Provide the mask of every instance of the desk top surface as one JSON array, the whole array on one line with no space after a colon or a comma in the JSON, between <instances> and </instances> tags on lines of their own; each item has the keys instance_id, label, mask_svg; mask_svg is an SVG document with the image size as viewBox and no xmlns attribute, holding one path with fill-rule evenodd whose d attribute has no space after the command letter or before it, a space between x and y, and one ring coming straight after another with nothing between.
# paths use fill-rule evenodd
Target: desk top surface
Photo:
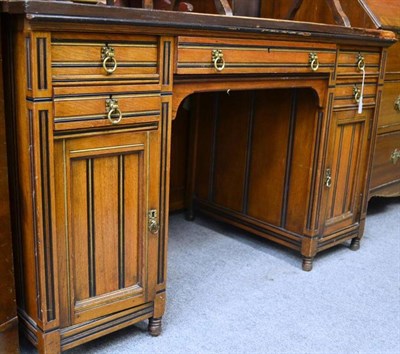
<instances>
[{"instance_id":1,"label":"desk top surface","mask_svg":"<svg viewBox=\"0 0 400 354\"><path fill-rule=\"evenodd\" d=\"M394 34L389 31L375 30L314 23L259 18L192 13L117 7L101 5L82 4L63 1L39 1L33 0L27 1L16 0L12 1L2 1L1 12L24 15L32 23L45 21L54 22L67 22L82 23L82 30L86 24L125 25L139 27L145 27L156 32L168 35L192 34L203 35L217 34L221 36L263 38L274 36L296 38L300 40L311 41L336 42L358 44L362 41L364 45L389 46L396 41Z\"/></svg>"}]
</instances>

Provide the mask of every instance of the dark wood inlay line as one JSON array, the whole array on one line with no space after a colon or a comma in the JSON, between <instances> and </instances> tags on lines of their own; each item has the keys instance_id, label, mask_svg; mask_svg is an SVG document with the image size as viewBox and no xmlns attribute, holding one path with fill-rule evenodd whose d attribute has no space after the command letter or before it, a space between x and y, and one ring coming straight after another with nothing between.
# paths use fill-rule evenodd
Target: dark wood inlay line
<instances>
[{"instance_id":1,"label":"dark wood inlay line","mask_svg":"<svg viewBox=\"0 0 400 354\"><path fill-rule=\"evenodd\" d=\"M163 84L165 85L169 85L170 83L170 75L171 51L170 52L171 43L170 41L166 41L165 43L164 41L164 54L163 73Z\"/></svg>"},{"instance_id":2,"label":"dark wood inlay line","mask_svg":"<svg viewBox=\"0 0 400 354\"><path fill-rule=\"evenodd\" d=\"M53 62L51 66L53 67L51 68L101 68L102 64L87 62L89 63L71 62L67 62L59 63ZM144 68L142 67L149 68L153 68L157 67L157 63L153 62L149 63L131 62L125 62L127 63L119 62L118 63L118 67L121 68Z\"/></svg>"},{"instance_id":3,"label":"dark wood inlay line","mask_svg":"<svg viewBox=\"0 0 400 354\"><path fill-rule=\"evenodd\" d=\"M27 80L27 86L28 90L32 90L32 67L31 48L31 39L30 37L26 37L25 41L26 45L26 60Z\"/></svg>"},{"instance_id":4,"label":"dark wood inlay line","mask_svg":"<svg viewBox=\"0 0 400 354\"><path fill-rule=\"evenodd\" d=\"M290 186L291 170L293 154L294 142L295 130L296 124L297 106L297 102L298 92L296 88L292 92L291 108L289 124L289 130L287 147L286 160L285 174L284 181L284 190L282 200L281 219L280 226L285 229L286 223L287 211L288 205L288 201Z\"/></svg>"},{"instance_id":5,"label":"dark wood inlay line","mask_svg":"<svg viewBox=\"0 0 400 354\"><path fill-rule=\"evenodd\" d=\"M47 321L51 321L55 319L55 305L54 282L53 249L53 237L51 223L52 217L51 213L52 207L52 203L50 195L50 163L49 142L48 137L49 135L48 110L40 110L39 115L40 145L41 167L42 208L43 238L45 254L44 264L46 272L46 278L45 276L46 286L47 318Z\"/></svg>"},{"instance_id":6,"label":"dark wood inlay line","mask_svg":"<svg viewBox=\"0 0 400 354\"><path fill-rule=\"evenodd\" d=\"M38 215L36 206L37 204L37 193L35 181L36 181L35 151L34 133L33 111L28 109L29 130L30 159L30 176L32 196L32 212L33 228L35 263L35 270L36 276L35 281L36 291L37 315L40 320L43 320L43 313L41 303L41 287L39 273L40 275L39 256L40 253L38 247L39 243L38 238L38 226L37 215Z\"/></svg>"},{"instance_id":7,"label":"dark wood inlay line","mask_svg":"<svg viewBox=\"0 0 400 354\"><path fill-rule=\"evenodd\" d=\"M38 89L41 90L45 90L48 88L47 75L47 52L46 48L47 40L46 38L37 38L37 61L38 83Z\"/></svg>"},{"instance_id":8,"label":"dark wood inlay line","mask_svg":"<svg viewBox=\"0 0 400 354\"><path fill-rule=\"evenodd\" d=\"M88 226L88 263L89 285L89 296L92 297L96 295L95 266L95 236L94 213L94 165L92 159L87 159L87 208L88 216L87 214Z\"/></svg>"}]
</instances>

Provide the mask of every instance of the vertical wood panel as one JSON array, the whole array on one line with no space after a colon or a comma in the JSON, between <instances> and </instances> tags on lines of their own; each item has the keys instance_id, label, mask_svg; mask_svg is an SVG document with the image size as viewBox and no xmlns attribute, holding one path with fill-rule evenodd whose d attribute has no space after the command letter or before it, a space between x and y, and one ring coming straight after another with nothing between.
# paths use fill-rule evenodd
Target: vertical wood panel
<instances>
[{"instance_id":1,"label":"vertical wood panel","mask_svg":"<svg viewBox=\"0 0 400 354\"><path fill-rule=\"evenodd\" d=\"M222 93L219 95L220 99L218 118L218 123L216 133L216 145L215 166L213 186L214 190L214 202L225 207L238 211L242 211L245 176L245 171L247 151L247 143L249 123L249 115L251 103L251 95L249 91L243 92L231 92L230 94ZM232 194L232 190L237 191Z\"/></svg>"},{"instance_id":2,"label":"vertical wood panel","mask_svg":"<svg viewBox=\"0 0 400 354\"><path fill-rule=\"evenodd\" d=\"M198 149L199 153L197 156L196 165L197 163L196 172L195 190L197 197L203 200L207 200L209 195L210 172L212 156L213 128L215 103L214 94L210 93L206 93L193 97L195 102L202 108L198 111L199 117L196 118L199 120L198 133Z\"/></svg>"},{"instance_id":3,"label":"vertical wood panel","mask_svg":"<svg viewBox=\"0 0 400 354\"><path fill-rule=\"evenodd\" d=\"M315 141L318 118L318 113L316 97L312 90L298 90L297 95L297 105L296 128L294 136L294 147L293 151L289 187L290 192L288 195L287 206L286 223L285 228L293 232L302 233L305 226L306 215L307 213L308 197L311 186L311 169L315 146L311 142Z\"/></svg>"},{"instance_id":4,"label":"vertical wood panel","mask_svg":"<svg viewBox=\"0 0 400 354\"><path fill-rule=\"evenodd\" d=\"M88 177L87 168L88 164L87 160L73 160L71 163L70 183L71 207L71 231L73 246L72 252L74 255L74 280L75 298L77 301L89 298L94 295L89 292L90 285L89 276L90 271L89 258L89 244L88 239L90 236L88 215L89 213L89 204Z\"/></svg>"},{"instance_id":5,"label":"vertical wood panel","mask_svg":"<svg viewBox=\"0 0 400 354\"><path fill-rule=\"evenodd\" d=\"M119 289L118 278L118 230L119 232L118 222L118 157L108 157L96 158L93 163L94 197L94 214L95 264L96 272L95 276L96 284L96 296Z\"/></svg>"},{"instance_id":6,"label":"vertical wood panel","mask_svg":"<svg viewBox=\"0 0 400 354\"><path fill-rule=\"evenodd\" d=\"M124 220L125 242L124 255L125 277L124 276L125 288L137 284L139 276L138 272L141 261L139 251L140 247L139 243L141 239L140 232L144 230L139 230L139 217L140 209L144 207L141 201L139 185L142 183L141 176L143 176L143 153L125 155L125 162L124 173L125 177L124 184L124 201L126 214Z\"/></svg>"},{"instance_id":7,"label":"vertical wood panel","mask_svg":"<svg viewBox=\"0 0 400 354\"><path fill-rule=\"evenodd\" d=\"M284 179L286 164L287 145L289 129L290 106L291 94L291 90L279 90L269 91L257 91L252 152L252 159L250 169L248 215L276 225L280 224L282 205L282 198L284 187Z\"/></svg>"}]
</instances>

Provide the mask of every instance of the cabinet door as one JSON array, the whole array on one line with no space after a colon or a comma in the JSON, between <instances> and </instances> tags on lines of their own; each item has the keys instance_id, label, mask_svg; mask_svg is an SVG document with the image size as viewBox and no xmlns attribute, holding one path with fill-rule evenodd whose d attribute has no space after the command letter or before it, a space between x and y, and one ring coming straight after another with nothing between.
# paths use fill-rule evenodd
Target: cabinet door
<instances>
[{"instance_id":1,"label":"cabinet door","mask_svg":"<svg viewBox=\"0 0 400 354\"><path fill-rule=\"evenodd\" d=\"M159 169L160 149L158 130L145 132L113 133L56 140L55 146L56 172L56 202L60 287L60 314L62 326L68 326L136 306L149 301L154 294L156 273L157 234L148 232L148 211L159 209Z\"/></svg>"},{"instance_id":2,"label":"cabinet door","mask_svg":"<svg viewBox=\"0 0 400 354\"><path fill-rule=\"evenodd\" d=\"M362 199L365 187L366 164L369 151L370 142L369 135L371 124L372 110L364 110L363 114L358 114L354 111L348 111L334 112L330 132L329 150L326 164L325 177L325 189L327 193L327 204L324 235L346 228L357 222L358 215L361 207Z\"/></svg>"}]
</instances>

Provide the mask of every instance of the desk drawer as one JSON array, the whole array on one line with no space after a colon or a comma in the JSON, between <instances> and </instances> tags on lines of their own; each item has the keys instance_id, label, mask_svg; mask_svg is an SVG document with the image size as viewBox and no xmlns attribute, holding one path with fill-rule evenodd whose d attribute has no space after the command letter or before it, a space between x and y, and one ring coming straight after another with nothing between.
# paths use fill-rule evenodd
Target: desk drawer
<instances>
[{"instance_id":1,"label":"desk drawer","mask_svg":"<svg viewBox=\"0 0 400 354\"><path fill-rule=\"evenodd\" d=\"M373 189L386 184L396 181L400 181L400 131L391 133L379 135L377 137L374 156L370 188Z\"/></svg>"},{"instance_id":2,"label":"desk drawer","mask_svg":"<svg viewBox=\"0 0 400 354\"><path fill-rule=\"evenodd\" d=\"M160 92L144 91L140 91L124 92L117 89L120 87L112 87L112 91L107 87L100 87L95 90L85 89L78 90L75 88L55 88L54 109L54 130L82 129L121 126L122 125L145 123L159 121L161 105L161 97Z\"/></svg>"},{"instance_id":3,"label":"desk drawer","mask_svg":"<svg viewBox=\"0 0 400 354\"><path fill-rule=\"evenodd\" d=\"M400 130L400 81L392 81L390 82L385 82L384 86L383 91L380 114L379 117L379 129L385 131L397 129Z\"/></svg>"},{"instance_id":4,"label":"desk drawer","mask_svg":"<svg viewBox=\"0 0 400 354\"><path fill-rule=\"evenodd\" d=\"M380 60L381 56L379 52L354 51L340 50L338 57L338 66L337 70L338 74L347 75L357 75L361 76L362 74L358 67L358 62L361 58L365 64L366 75L377 75L379 71L380 65Z\"/></svg>"},{"instance_id":5,"label":"desk drawer","mask_svg":"<svg viewBox=\"0 0 400 354\"><path fill-rule=\"evenodd\" d=\"M333 70L335 61L336 53L335 45L329 44L297 43L291 43L280 41L236 40L230 40L211 38L179 37L178 42L178 57L176 71L179 74L215 74L219 73L230 74L269 73L312 73L310 59L310 54L313 53L317 54L319 65L317 72L328 72Z\"/></svg>"},{"instance_id":6,"label":"desk drawer","mask_svg":"<svg viewBox=\"0 0 400 354\"><path fill-rule=\"evenodd\" d=\"M362 86L362 80L347 79L349 80L342 80L335 86L334 108L345 108L356 107L358 104L358 96L360 95ZM373 79L365 80L363 98L363 107L373 107L376 101L377 81ZM357 101L356 98L356 92L357 94Z\"/></svg>"},{"instance_id":7,"label":"desk drawer","mask_svg":"<svg viewBox=\"0 0 400 354\"><path fill-rule=\"evenodd\" d=\"M52 38L52 48L51 53L53 82L55 85L65 83L84 81L106 81L110 82L132 80L147 80L155 82L159 81L158 48L158 37L146 36L86 35L80 38L75 34L66 34L56 33Z\"/></svg>"}]
</instances>

